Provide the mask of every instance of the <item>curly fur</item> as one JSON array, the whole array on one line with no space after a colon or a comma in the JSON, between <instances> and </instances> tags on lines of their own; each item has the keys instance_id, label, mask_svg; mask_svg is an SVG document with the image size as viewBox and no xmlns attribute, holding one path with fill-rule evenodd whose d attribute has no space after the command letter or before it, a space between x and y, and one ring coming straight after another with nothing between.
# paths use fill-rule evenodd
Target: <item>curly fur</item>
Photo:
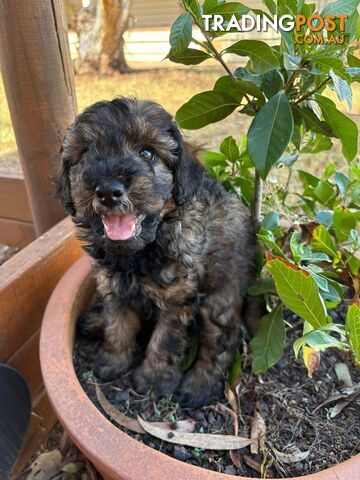
<instances>
[{"instance_id":1,"label":"curly fur","mask_svg":"<svg viewBox=\"0 0 360 480\"><path fill-rule=\"evenodd\" d=\"M196 156L196 150L184 141L181 133L169 114L154 102L123 98L93 104L79 115L66 134L62 149L62 161L56 181L58 195L63 205L73 217L79 237L85 242L85 249L93 259L101 305L81 318L79 329L87 334L103 335L103 343L95 359L95 375L107 381L131 369L139 352L139 335L150 327L151 332L141 364L134 371L132 377L138 392L144 393L151 389L157 397L175 392L181 404L192 406L204 404L221 394L223 382L238 342L241 313L246 292L253 277L255 238L248 211L234 194L227 192L219 183L208 177ZM101 217L110 211L97 201L94 191L100 179L121 179L127 189L122 202L111 211L141 215L141 233L125 241L112 241L105 235ZM181 366L188 343L189 330L198 327L199 347L193 367L183 375ZM150 163L138 155L140 147L149 147L156 154Z\"/></svg>"}]
</instances>

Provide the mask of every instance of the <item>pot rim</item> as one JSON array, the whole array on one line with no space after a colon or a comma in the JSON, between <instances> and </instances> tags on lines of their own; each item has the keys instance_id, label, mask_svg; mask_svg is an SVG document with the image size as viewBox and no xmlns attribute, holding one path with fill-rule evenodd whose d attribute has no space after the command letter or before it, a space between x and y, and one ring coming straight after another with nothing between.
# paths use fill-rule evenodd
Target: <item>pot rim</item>
<instances>
[{"instance_id":1,"label":"pot rim","mask_svg":"<svg viewBox=\"0 0 360 480\"><path fill-rule=\"evenodd\" d=\"M76 445L102 473L112 479L135 480L171 480L175 474L177 480L248 480L249 477L227 475L204 469L175 459L141 443L114 426L95 406L88 397L77 379L73 364L73 347L75 326L73 320L80 312L86 297L86 293L90 288L92 265L89 256L83 256L66 273L55 288L47 305L42 324L40 342L40 356L41 368L45 386L50 402L58 418ZM360 480L360 453L349 460L319 472L299 477L292 477L292 480Z\"/></svg>"}]
</instances>

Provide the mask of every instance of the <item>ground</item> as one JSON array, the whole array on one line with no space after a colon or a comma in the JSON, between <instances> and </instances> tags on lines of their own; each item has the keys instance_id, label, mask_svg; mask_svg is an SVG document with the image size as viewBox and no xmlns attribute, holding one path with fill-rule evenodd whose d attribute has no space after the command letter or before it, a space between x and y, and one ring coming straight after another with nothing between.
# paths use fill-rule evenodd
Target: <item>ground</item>
<instances>
[{"instance_id":1,"label":"ground","mask_svg":"<svg viewBox=\"0 0 360 480\"><path fill-rule=\"evenodd\" d=\"M111 99L117 95L134 96L156 100L174 115L181 105L195 94L205 90L211 90L221 71L197 68L181 69L164 69L140 70L131 74L96 77L80 76L75 77L78 106L79 112L93 102L104 99ZM189 138L210 149L217 149L221 139L230 134L237 138L245 134L248 128L250 121L248 117L235 113L220 123L214 124L200 130L186 133ZM0 81L0 171L20 171L14 135L12 129L3 86ZM337 143L335 147L330 153L326 153L316 156L316 163L310 155L304 155L297 164L298 169L306 166L306 170L316 173L322 171L325 164L334 161L341 167L344 162L340 153L339 145ZM359 121L360 111L360 85L355 85L354 90L354 104L352 112L355 120Z\"/></svg>"}]
</instances>

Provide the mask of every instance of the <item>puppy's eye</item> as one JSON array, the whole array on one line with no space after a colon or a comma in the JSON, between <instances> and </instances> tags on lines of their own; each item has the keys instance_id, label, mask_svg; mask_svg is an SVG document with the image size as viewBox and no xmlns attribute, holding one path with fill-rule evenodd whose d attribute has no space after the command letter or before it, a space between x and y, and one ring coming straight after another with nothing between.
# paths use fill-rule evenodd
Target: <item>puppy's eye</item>
<instances>
[{"instance_id":1,"label":"puppy's eye","mask_svg":"<svg viewBox=\"0 0 360 480\"><path fill-rule=\"evenodd\" d=\"M153 161L154 159L154 153L151 149L144 147L139 150L139 156L148 161Z\"/></svg>"}]
</instances>

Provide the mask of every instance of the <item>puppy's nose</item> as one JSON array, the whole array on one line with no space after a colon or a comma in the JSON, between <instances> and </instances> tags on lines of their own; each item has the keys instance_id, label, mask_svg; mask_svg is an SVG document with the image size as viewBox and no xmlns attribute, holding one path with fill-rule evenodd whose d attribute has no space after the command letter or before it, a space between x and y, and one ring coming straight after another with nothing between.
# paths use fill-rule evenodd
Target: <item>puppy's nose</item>
<instances>
[{"instance_id":1,"label":"puppy's nose","mask_svg":"<svg viewBox=\"0 0 360 480\"><path fill-rule=\"evenodd\" d=\"M121 182L113 180L114 181L107 181L100 184L96 186L95 193L99 201L102 205L110 207L116 205L121 199L121 198L125 192L125 187Z\"/></svg>"}]
</instances>

